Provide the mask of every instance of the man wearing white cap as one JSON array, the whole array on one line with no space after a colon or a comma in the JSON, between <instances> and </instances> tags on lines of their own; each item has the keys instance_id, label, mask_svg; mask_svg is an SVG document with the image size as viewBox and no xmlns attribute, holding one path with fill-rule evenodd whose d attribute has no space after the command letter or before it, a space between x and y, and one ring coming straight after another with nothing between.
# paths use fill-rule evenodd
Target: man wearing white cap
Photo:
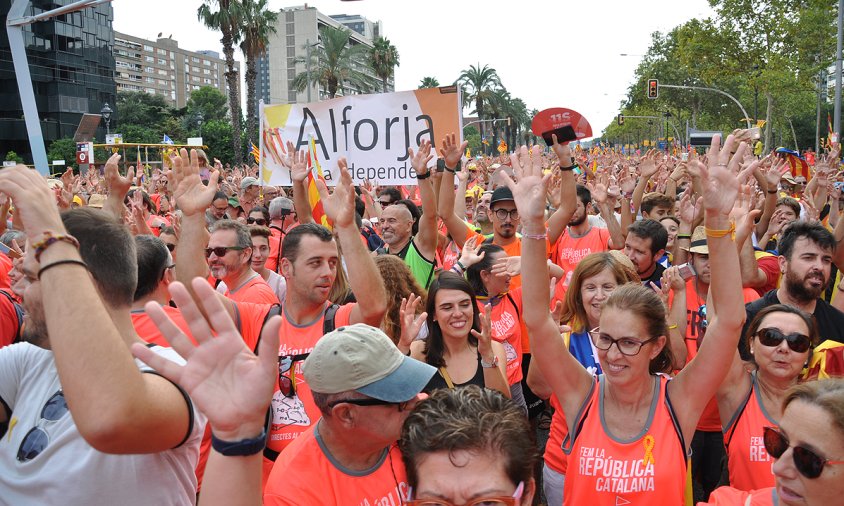
<instances>
[{"instance_id":1,"label":"man wearing white cap","mask_svg":"<svg viewBox=\"0 0 844 506\"><path fill-rule=\"evenodd\" d=\"M301 505L400 504L407 495L407 481L405 469L396 442L400 435L402 424L420 397L421 391L437 370L433 367L403 355L381 330L364 324L357 324L339 328L323 336L303 364L304 382L310 386L315 402L323 417L287 447L276 460L264 491L264 505Z\"/></svg>"}]
</instances>

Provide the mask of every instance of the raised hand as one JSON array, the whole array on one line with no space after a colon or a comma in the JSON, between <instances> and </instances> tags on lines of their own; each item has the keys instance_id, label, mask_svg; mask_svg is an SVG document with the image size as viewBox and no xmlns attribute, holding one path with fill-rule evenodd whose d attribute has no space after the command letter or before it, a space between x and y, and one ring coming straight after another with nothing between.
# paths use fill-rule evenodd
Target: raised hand
<instances>
[{"instance_id":1,"label":"raised hand","mask_svg":"<svg viewBox=\"0 0 844 506\"><path fill-rule=\"evenodd\" d=\"M503 257L496 261L491 270L492 274L499 277L514 277L520 275L521 269L521 256L506 256L508 257Z\"/></svg>"},{"instance_id":2,"label":"raised hand","mask_svg":"<svg viewBox=\"0 0 844 506\"><path fill-rule=\"evenodd\" d=\"M400 309L401 333L398 345L399 349L406 353L410 348L411 343L413 342L424 324L427 317L427 313L423 312L417 316L417 311L422 298L410 292L408 298L402 298Z\"/></svg>"},{"instance_id":3,"label":"raised hand","mask_svg":"<svg viewBox=\"0 0 844 506\"><path fill-rule=\"evenodd\" d=\"M104 174L105 174L106 186L110 194L114 194L121 201L128 192L134 179L134 168L130 166L127 171L126 177L123 177L119 174L118 165L121 158L120 154L113 154L106 163Z\"/></svg>"},{"instance_id":4,"label":"raised hand","mask_svg":"<svg viewBox=\"0 0 844 506\"><path fill-rule=\"evenodd\" d=\"M23 165L18 165L0 170L0 192L13 200L16 208L15 219L20 219L25 233L30 240L34 242L40 239L43 233L48 232L55 234L65 234L65 228L59 214L54 195L43 176Z\"/></svg>"},{"instance_id":5,"label":"raised hand","mask_svg":"<svg viewBox=\"0 0 844 506\"><path fill-rule=\"evenodd\" d=\"M418 150L415 154L412 148L408 147L408 154L411 159L412 166L417 175L424 176L429 172L428 164L432 160L434 156L431 152L431 142L427 139L423 139L420 144Z\"/></svg>"},{"instance_id":6,"label":"raised hand","mask_svg":"<svg viewBox=\"0 0 844 506\"><path fill-rule=\"evenodd\" d=\"M638 168L639 173L642 178L649 179L657 173L658 169L656 158L658 154L657 150L651 150L642 158Z\"/></svg>"},{"instance_id":7,"label":"raised hand","mask_svg":"<svg viewBox=\"0 0 844 506\"><path fill-rule=\"evenodd\" d=\"M468 141L464 141L458 145L458 143L456 134L452 133L445 136L442 142L442 147L439 152L444 159L447 168L455 168L462 158L466 148L468 145Z\"/></svg>"},{"instance_id":8,"label":"raised hand","mask_svg":"<svg viewBox=\"0 0 844 506\"><path fill-rule=\"evenodd\" d=\"M464 243L460 257L458 261L465 269L481 261L485 257L485 252L478 254L478 251L482 244L483 236L475 235Z\"/></svg>"},{"instance_id":9,"label":"raised hand","mask_svg":"<svg viewBox=\"0 0 844 506\"><path fill-rule=\"evenodd\" d=\"M277 315L268 321L262 332L257 356L246 346L234 323L206 280L196 277L191 284L207 316L207 321L185 287L177 282L170 285L171 298L178 304L198 346L194 344L170 319L157 303L149 303L145 309L168 342L187 362L182 366L157 354L139 342L132 345L132 353L165 377L178 384L190 395L191 399L208 418L214 433L220 439L234 441L254 437L262 431L264 417L274 390L278 371L278 339L281 319Z\"/></svg>"},{"instance_id":10,"label":"raised hand","mask_svg":"<svg viewBox=\"0 0 844 506\"><path fill-rule=\"evenodd\" d=\"M326 215L334 224L335 226L340 228L354 225L355 210L354 201L355 194L352 179L347 169L347 163L345 157L341 157L338 161L338 170L340 175L340 179L333 192L329 195L328 190L324 182L320 180L316 181L318 191L323 204L323 208Z\"/></svg>"},{"instance_id":11,"label":"raised hand","mask_svg":"<svg viewBox=\"0 0 844 506\"><path fill-rule=\"evenodd\" d=\"M307 162L308 156L306 151L304 150L297 151L291 141L287 141L287 152L283 157L283 165L290 169L291 173L291 177L294 182L300 183L304 182L308 174L308 166Z\"/></svg>"},{"instance_id":12,"label":"raised hand","mask_svg":"<svg viewBox=\"0 0 844 506\"><path fill-rule=\"evenodd\" d=\"M544 222L545 210L545 196L550 174L543 176L539 150L529 153L526 146L521 146L511 157L511 162L518 181L516 183L505 171L500 173L505 183L511 190L523 224L527 224L528 221ZM557 145L556 136L554 136L554 144Z\"/></svg>"},{"instance_id":13,"label":"raised hand","mask_svg":"<svg viewBox=\"0 0 844 506\"><path fill-rule=\"evenodd\" d=\"M703 200L704 208L707 212L727 216L731 211L739 192L741 175L738 171L740 162L748 145L744 143L739 144L734 156L730 156L731 150L735 143L733 136L728 136L722 150L720 136L715 135L708 153L708 167L700 165L703 190Z\"/></svg>"},{"instance_id":14,"label":"raised hand","mask_svg":"<svg viewBox=\"0 0 844 506\"><path fill-rule=\"evenodd\" d=\"M187 150L183 148L170 158L173 168L173 195L177 205L187 217L205 212L210 205L217 190L217 184L219 177L219 170L215 168L211 171L209 183L207 186L202 183L198 156L196 150L191 150L189 155Z\"/></svg>"},{"instance_id":15,"label":"raised hand","mask_svg":"<svg viewBox=\"0 0 844 506\"><path fill-rule=\"evenodd\" d=\"M478 340L478 351L484 361L491 362L494 355L491 343L491 304L485 304L483 312L480 313L481 331L479 332L473 329L470 330L471 334ZM490 357L490 361L486 359Z\"/></svg>"}]
</instances>

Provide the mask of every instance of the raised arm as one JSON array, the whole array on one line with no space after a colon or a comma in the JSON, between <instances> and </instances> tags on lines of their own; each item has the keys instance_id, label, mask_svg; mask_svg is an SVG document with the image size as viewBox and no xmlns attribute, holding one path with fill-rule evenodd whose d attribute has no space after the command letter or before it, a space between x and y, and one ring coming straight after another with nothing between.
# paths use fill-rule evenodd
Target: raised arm
<instances>
[{"instance_id":1,"label":"raised arm","mask_svg":"<svg viewBox=\"0 0 844 506\"><path fill-rule=\"evenodd\" d=\"M106 201L103 206L103 210L110 213L119 221L123 221L126 208L124 204L124 200L132 184L134 177L134 168L129 167L126 177L120 176L118 168L121 156L118 154L113 154L108 160L105 166L105 178L108 189L108 195Z\"/></svg>"},{"instance_id":2,"label":"raised arm","mask_svg":"<svg viewBox=\"0 0 844 506\"><path fill-rule=\"evenodd\" d=\"M668 387L685 440L690 441L702 411L726 376L735 353L746 314L744 308L737 249L731 237L735 227L730 223L729 215L738 196L740 187L738 172L739 163L748 145L741 143L732 159L730 153L735 141L732 136L728 137L722 150L719 136L713 139L708 158L709 167L700 165L704 194L703 198L710 264L718 267L712 269L709 293L710 300L709 309L711 316L706 337L697 355L675 378Z\"/></svg>"},{"instance_id":3,"label":"raised arm","mask_svg":"<svg viewBox=\"0 0 844 506\"><path fill-rule=\"evenodd\" d=\"M343 254L349 284L358 301L350 316L351 323L364 323L379 328L386 310L386 292L382 278L373 258L361 241L360 232L355 222L355 194L352 179L347 170L345 158L339 158L338 163L340 179L330 196L327 188L321 180L316 182L326 216L333 222Z\"/></svg>"},{"instance_id":4,"label":"raised arm","mask_svg":"<svg viewBox=\"0 0 844 506\"><path fill-rule=\"evenodd\" d=\"M97 450L109 453L155 453L177 446L190 427L189 405L176 387L168 381L156 375L142 373L135 363L129 350L128 342L137 339L134 335L122 335L102 301L77 247L64 241L59 241L43 250L38 260L33 247L29 248L23 267L38 278L48 333L60 382L75 424L83 438ZM33 244L46 240L48 234L55 236L67 235L67 231L59 215L53 195L42 176L22 165L0 171L0 191L13 198L20 213L28 240Z\"/></svg>"},{"instance_id":5,"label":"raised arm","mask_svg":"<svg viewBox=\"0 0 844 506\"><path fill-rule=\"evenodd\" d=\"M461 218L456 215L454 210L455 204L454 178L455 174L454 170L466 149L468 142L465 141L461 144L457 144L457 136L453 133L443 138L441 152L445 161L446 169L441 178L437 207L438 215L444 222L449 233L457 246L462 247L468 235L468 228Z\"/></svg>"},{"instance_id":6,"label":"raised arm","mask_svg":"<svg viewBox=\"0 0 844 506\"><path fill-rule=\"evenodd\" d=\"M423 140L419 147L418 152L414 154L412 148L408 148L408 153L411 158L413 167L416 172L418 180L418 187L422 205L422 214L419 220L418 232L415 241L417 247L424 258L433 260L435 256L437 243L437 215L436 208L437 204L428 165L433 157L431 153L431 144L429 140Z\"/></svg>"},{"instance_id":7,"label":"raised arm","mask_svg":"<svg viewBox=\"0 0 844 506\"><path fill-rule=\"evenodd\" d=\"M560 338L560 328L549 312L550 294L548 288L550 281L545 259L546 237L544 218L544 197L549 176L542 177L540 157L533 158L523 146L518 152L511 157L514 169L520 177L518 182L514 182L509 176L505 176L505 182L511 190L522 221L523 230L522 249L523 317L531 336L533 357L550 388L559 398L570 424L575 420L575 414L588 394L593 380L591 376L568 351Z\"/></svg>"},{"instance_id":8,"label":"raised arm","mask_svg":"<svg viewBox=\"0 0 844 506\"><path fill-rule=\"evenodd\" d=\"M564 231L576 209L577 202L575 177L571 163L571 150L568 144L562 145L558 143L551 146L559 160L558 170L560 174L559 181L559 204L557 210L548 218L548 239L551 245L555 244Z\"/></svg>"},{"instance_id":9,"label":"raised arm","mask_svg":"<svg viewBox=\"0 0 844 506\"><path fill-rule=\"evenodd\" d=\"M601 176L597 177L595 183L586 183L589 189L593 199L597 205L600 214L606 223L610 237L608 245L610 249L620 249L623 247L625 238L620 225L618 221L615 217L614 212L608 202L606 175L602 174Z\"/></svg>"}]
</instances>

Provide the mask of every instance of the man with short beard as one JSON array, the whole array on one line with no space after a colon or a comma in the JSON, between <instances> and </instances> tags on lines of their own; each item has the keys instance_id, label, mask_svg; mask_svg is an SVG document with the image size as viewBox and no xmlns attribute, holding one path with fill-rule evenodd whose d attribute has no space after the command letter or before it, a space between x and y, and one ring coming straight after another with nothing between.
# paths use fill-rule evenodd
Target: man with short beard
<instances>
[{"instance_id":1,"label":"man with short beard","mask_svg":"<svg viewBox=\"0 0 844 506\"><path fill-rule=\"evenodd\" d=\"M747 332L747 326L761 309L773 304L784 304L795 307L812 314L817 321L821 342L828 340L844 342L844 313L835 308L821 298L830 280L831 266L836 243L832 234L818 222L795 221L784 230L779 240L779 266L783 274L779 288L769 291L759 299L746 306L747 318L743 332ZM751 358L745 339L740 341L740 351L744 361Z\"/></svg>"},{"instance_id":2,"label":"man with short beard","mask_svg":"<svg viewBox=\"0 0 844 506\"><path fill-rule=\"evenodd\" d=\"M492 191L486 191L480 198L475 208L474 217L474 225L480 229L480 233L484 235L489 235L493 233L493 225L491 217L490 203L492 195Z\"/></svg>"}]
</instances>

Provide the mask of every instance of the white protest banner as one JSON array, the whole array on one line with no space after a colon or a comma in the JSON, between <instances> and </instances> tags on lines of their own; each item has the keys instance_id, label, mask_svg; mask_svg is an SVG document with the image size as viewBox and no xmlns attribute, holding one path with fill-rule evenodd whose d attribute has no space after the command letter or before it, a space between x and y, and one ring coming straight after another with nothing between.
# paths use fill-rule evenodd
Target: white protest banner
<instances>
[{"instance_id":1,"label":"white protest banner","mask_svg":"<svg viewBox=\"0 0 844 506\"><path fill-rule=\"evenodd\" d=\"M369 178L383 185L416 185L416 179L407 152L409 147L416 150L422 139L429 139L436 148L446 134L455 133L462 138L460 93L455 86L382 94L354 95L308 104L263 105L261 109L261 129L260 150L262 158L262 173L265 184L289 186L291 182L289 167L285 166L289 140L296 150L307 149L310 138L314 139L317 155L328 185L333 186L339 178L336 173L337 161L340 157L346 157L352 178L357 185ZM436 158L430 162L435 166Z\"/></svg>"}]
</instances>

